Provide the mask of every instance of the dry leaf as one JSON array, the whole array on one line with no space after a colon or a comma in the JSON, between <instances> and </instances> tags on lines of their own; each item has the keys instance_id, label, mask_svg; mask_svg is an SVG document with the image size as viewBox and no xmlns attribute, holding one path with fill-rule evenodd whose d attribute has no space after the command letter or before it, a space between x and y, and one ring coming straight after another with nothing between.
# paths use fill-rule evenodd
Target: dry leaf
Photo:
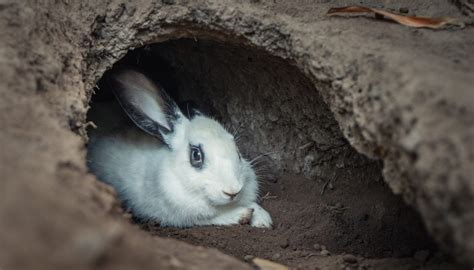
<instances>
[{"instance_id":1,"label":"dry leaf","mask_svg":"<svg viewBox=\"0 0 474 270\"><path fill-rule=\"evenodd\" d=\"M260 258L254 258L252 262L257 266L258 266L260 270L289 270L289 268L283 265L267 260Z\"/></svg>"},{"instance_id":2,"label":"dry leaf","mask_svg":"<svg viewBox=\"0 0 474 270\"><path fill-rule=\"evenodd\" d=\"M326 13L331 16L352 13L371 13L387 17L400 24L405 25L410 27L439 29L449 25L454 25L463 28L465 24L455 19L451 18L432 18L426 17L408 16L397 14L382 10L361 6L346 6L348 7L332 8Z\"/></svg>"}]
</instances>

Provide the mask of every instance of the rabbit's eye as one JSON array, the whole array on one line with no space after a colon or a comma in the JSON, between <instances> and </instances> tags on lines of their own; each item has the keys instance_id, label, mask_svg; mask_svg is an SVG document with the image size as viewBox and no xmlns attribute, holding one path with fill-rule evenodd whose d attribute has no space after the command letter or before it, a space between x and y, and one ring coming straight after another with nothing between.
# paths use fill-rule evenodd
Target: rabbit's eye
<instances>
[{"instance_id":1,"label":"rabbit's eye","mask_svg":"<svg viewBox=\"0 0 474 270\"><path fill-rule=\"evenodd\" d=\"M204 161L204 154L200 146L196 146L190 145L190 163L193 167L201 169L203 165Z\"/></svg>"}]
</instances>

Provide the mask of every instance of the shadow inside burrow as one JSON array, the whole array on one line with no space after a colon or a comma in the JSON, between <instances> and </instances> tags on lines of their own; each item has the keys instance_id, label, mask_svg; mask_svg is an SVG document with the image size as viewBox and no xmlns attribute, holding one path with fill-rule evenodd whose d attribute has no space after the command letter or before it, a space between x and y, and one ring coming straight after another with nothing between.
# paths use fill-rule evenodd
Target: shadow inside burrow
<instances>
[{"instance_id":1,"label":"shadow inside burrow","mask_svg":"<svg viewBox=\"0 0 474 270\"><path fill-rule=\"evenodd\" d=\"M256 169L261 182L260 199L264 208L270 212L275 224L273 229L257 229L247 226L217 227L211 226L181 229L165 228L152 224L139 222L142 227L156 235L176 238L193 244L218 248L225 252L242 258L249 254L271 259L277 249L282 255L278 260L285 263L315 252L318 245L324 245L332 252L340 253L345 252L370 257L398 257L411 256L417 250L436 250L436 246L427 233L418 214L390 190L382 178L382 161L371 160L353 149L343 135L332 113L319 94L313 83L291 62L271 55L262 50L238 44L184 38L146 46L129 52L124 58L115 64L114 68L129 66L140 69L162 85L174 100L183 105L181 109L185 115L190 103L219 121L230 130L240 130L238 145L248 160L261 157ZM115 99L102 79L97 94L93 96L91 106Z\"/></svg>"}]
</instances>

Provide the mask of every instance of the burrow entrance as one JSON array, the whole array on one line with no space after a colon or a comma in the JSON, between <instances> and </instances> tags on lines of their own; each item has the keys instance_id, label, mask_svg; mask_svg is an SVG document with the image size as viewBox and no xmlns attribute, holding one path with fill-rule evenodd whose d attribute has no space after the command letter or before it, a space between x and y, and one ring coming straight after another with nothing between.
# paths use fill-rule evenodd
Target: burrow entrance
<instances>
[{"instance_id":1,"label":"burrow entrance","mask_svg":"<svg viewBox=\"0 0 474 270\"><path fill-rule=\"evenodd\" d=\"M357 153L344 138L332 114L309 79L290 63L258 49L208 40L178 39L143 47L130 52L115 65L137 66L155 77L177 101L193 101L207 113L213 116L230 129L239 129L239 147L246 158L251 159L261 156L258 172L262 186L261 200L263 205L272 215L275 226L273 230L255 229L248 226L222 227L202 227L183 229L152 227L143 224L144 228L156 235L175 238L197 245L217 248L226 253L242 258L249 255L271 259L289 265L298 265L319 254L317 245L325 245L331 253L351 253L367 257L398 257L411 256L418 250L435 250L435 245L426 232L418 215L389 190L382 178L381 172L383 164ZM95 101L114 98L99 81L100 91L93 97L91 107Z\"/></svg>"}]
</instances>

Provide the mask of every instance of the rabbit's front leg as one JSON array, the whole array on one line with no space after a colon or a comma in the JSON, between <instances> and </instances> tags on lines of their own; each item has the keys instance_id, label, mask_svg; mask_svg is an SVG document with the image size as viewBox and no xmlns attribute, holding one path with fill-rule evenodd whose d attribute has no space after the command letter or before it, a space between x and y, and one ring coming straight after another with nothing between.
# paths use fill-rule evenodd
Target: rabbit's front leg
<instances>
[{"instance_id":1,"label":"rabbit's front leg","mask_svg":"<svg viewBox=\"0 0 474 270\"><path fill-rule=\"evenodd\" d=\"M240 207L231 208L223 210L217 215L211 219L199 221L196 225L228 225L245 224L249 224L252 219L252 215L254 211L254 208Z\"/></svg>"},{"instance_id":2,"label":"rabbit's front leg","mask_svg":"<svg viewBox=\"0 0 474 270\"><path fill-rule=\"evenodd\" d=\"M251 208L254 209L250 224L252 227L267 228L271 228L272 226L272 220L270 214L264 209L259 205L256 203L252 203Z\"/></svg>"}]
</instances>

